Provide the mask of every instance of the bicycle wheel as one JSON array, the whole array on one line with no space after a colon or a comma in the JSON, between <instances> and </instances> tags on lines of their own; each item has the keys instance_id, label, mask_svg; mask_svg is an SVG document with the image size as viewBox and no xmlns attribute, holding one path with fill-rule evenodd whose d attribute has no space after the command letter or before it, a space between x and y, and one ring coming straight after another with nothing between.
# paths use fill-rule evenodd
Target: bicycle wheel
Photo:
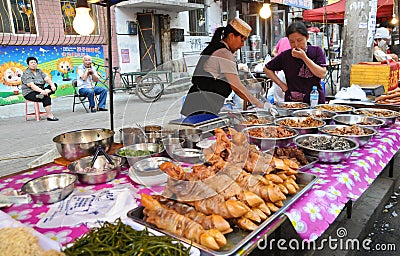
<instances>
[{"instance_id":1,"label":"bicycle wheel","mask_svg":"<svg viewBox=\"0 0 400 256\"><path fill-rule=\"evenodd\" d=\"M147 75L143 77L137 82L136 89L136 91L138 96L142 101L149 102L154 102L158 100L162 95L164 90L164 85L161 80L161 78L155 75Z\"/></svg>"}]
</instances>

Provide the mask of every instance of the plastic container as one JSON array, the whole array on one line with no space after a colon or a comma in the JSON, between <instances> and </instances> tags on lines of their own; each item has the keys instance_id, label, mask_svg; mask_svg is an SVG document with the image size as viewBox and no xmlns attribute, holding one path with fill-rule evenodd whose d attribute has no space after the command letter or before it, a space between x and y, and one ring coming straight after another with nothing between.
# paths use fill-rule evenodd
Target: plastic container
<instances>
[{"instance_id":1,"label":"plastic container","mask_svg":"<svg viewBox=\"0 0 400 256\"><path fill-rule=\"evenodd\" d=\"M310 107L313 108L318 104L319 97L319 93L317 89L317 86L313 86L312 90L310 94Z\"/></svg>"}]
</instances>

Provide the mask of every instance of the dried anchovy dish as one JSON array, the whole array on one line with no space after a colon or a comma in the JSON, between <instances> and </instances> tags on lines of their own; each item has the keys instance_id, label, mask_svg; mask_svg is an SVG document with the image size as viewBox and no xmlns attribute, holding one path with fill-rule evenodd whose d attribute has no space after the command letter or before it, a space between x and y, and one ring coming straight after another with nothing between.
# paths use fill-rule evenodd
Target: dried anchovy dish
<instances>
[{"instance_id":1,"label":"dried anchovy dish","mask_svg":"<svg viewBox=\"0 0 400 256\"><path fill-rule=\"evenodd\" d=\"M324 137L310 137L300 142L301 145L309 148L321 150L345 150L350 149L352 148L349 142L349 141L344 138L339 137L335 136L329 137L322 136Z\"/></svg>"}]
</instances>

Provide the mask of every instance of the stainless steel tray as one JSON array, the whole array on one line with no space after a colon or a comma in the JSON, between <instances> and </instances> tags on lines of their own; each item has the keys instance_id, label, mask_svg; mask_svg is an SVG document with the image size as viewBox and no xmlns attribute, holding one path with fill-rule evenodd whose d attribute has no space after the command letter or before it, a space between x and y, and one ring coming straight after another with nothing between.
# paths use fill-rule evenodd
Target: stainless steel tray
<instances>
[{"instance_id":1,"label":"stainless steel tray","mask_svg":"<svg viewBox=\"0 0 400 256\"><path fill-rule=\"evenodd\" d=\"M308 156L306 154L306 159L307 159L309 163L306 165L302 166L297 170L300 172L302 172L306 170L311 169L314 165L319 160L318 157Z\"/></svg>"},{"instance_id":2,"label":"stainless steel tray","mask_svg":"<svg viewBox=\"0 0 400 256\"><path fill-rule=\"evenodd\" d=\"M285 210L299 198L312 187L319 177L315 175L303 172L299 172L296 176L297 176L297 180L296 180L300 187L300 191L296 194L292 196L287 196L287 198L284 202L284 206L278 211L273 214L266 220L255 230L251 232L242 230L234 227L234 231L230 233L225 235L227 240L227 244L218 251L212 250L201 245L193 242L193 246L213 255L230 255L234 253L245 245L259 233L285 212ZM139 223L143 225L146 225L155 230L178 239L191 245L191 241L185 238L178 236L166 231L159 229L153 225L145 222L143 219L144 216L143 211L144 207L141 206L131 210L126 215L134 221Z\"/></svg>"}]
</instances>

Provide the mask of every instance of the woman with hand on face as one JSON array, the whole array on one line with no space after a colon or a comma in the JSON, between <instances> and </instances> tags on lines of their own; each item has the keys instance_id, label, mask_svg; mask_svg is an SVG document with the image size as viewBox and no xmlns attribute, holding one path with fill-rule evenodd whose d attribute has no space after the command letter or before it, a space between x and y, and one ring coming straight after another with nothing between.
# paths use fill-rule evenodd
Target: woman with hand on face
<instances>
[{"instance_id":1,"label":"woman with hand on face","mask_svg":"<svg viewBox=\"0 0 400 256\"><path fill-rule=\"evenodd\" d=\"M325 97L320 83L326 74L326 58L321 48L317 46L306 45L309 37L306 26L301 22L295 22L288 26L286 30L286 36L288 37L291 48L283 52L274 58L265 65L264 70L267 76L285 92L285 101L302 102L310 103L310 95L313 86L317 86L319 93L319 104L325 103ZM284 70L286 79L286 83L279 79L274 71Z\"/></svg>"},{"instance_id":2,"label":"woman with hand on face","mask_svg":"<svg viewBox=\"0 0 400 256\"><path fill-rule=\"evenodd\" d=\"M55 93L57 86L46 73L45 73L40 69L37 68L38 62L35 57L28 57L26 61L27 61L28 67L23 73L21 78L22 84L22 94L26 100L37 102L42 102L46 112L48 121L58 121L59 119L54 116L51 110L51 100L50 95Z\"/></svg>"}]
</instances>

